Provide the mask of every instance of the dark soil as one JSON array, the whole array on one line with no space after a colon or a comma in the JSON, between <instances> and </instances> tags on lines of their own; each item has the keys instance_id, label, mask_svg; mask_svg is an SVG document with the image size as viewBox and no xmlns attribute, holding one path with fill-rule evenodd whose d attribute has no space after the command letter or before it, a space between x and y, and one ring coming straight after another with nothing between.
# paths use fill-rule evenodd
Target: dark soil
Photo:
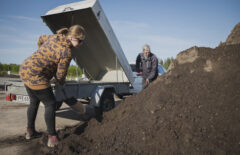
<instances>
[{"instance_id":1,"label":"dark soil","mask_svg":"<svg viewBox=\"0 0 240 155\"><path fill-rule=\"evenodd\" d=\"M35 141L24 150L23 154L33 146L31 154L176 154L181 155L200 154L217 154L240 154L240 46L239 42L233 44L228 44L222 45L214 49L200 47L193 47L178 54L176 60L172 63L168 72L161 76L148 87L140 93L125 99L121 104L111 111L104 113L102 123L93 118L87 123L60 131L59 136L61 140L60 145L54 149L50 149L46 147L46 135ZM240 26L236 29L239 30Z\"/></svg>"},{"instance_id":2,"label":"dark soil","mask_svg":"<svg viewBox=\"0 0 240 155\"><path fill-rule=\"evenodd\" d=\"M236 44L240 44L240 21L233 29L230 35L227 37L226 42L221 43L220 46L229 45Z\"/></svg>"}]
</instances>

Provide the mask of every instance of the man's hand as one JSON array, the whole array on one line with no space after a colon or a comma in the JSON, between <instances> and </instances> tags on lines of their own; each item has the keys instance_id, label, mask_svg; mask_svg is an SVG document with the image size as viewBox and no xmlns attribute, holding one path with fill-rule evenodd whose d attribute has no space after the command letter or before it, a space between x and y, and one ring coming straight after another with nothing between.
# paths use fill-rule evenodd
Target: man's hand
<instances>
[{"instance_id":1,"label":"man's hand","mask_svg":"<svg viewBox=\"0 0 240 155\"><path fill-rule=\"evenodd\" d=\"M149 80L147 78L145 82L146 84L147 86L149 84Z\"/></svg>"}]
</instances>

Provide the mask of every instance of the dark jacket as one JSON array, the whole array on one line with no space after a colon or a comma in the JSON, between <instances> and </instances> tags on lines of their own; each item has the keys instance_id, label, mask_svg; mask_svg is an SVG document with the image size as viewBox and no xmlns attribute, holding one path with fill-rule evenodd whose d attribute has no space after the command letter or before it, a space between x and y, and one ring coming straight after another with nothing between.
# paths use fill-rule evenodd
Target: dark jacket
<instances>
[{"instance_id":1,"label":"dark jacket","mask_svg":"<svg viewBox=\"0 0 240 155\"><path fill-rule=\"evenodd\" d=\"M148 79L150 82L156 79L158 75L158 60L156 56L152 53L150 53L149 57L147 59L145 58L143 53L139 53L138 57L137 55L136 64L136 71L138 72L142 72L143 76L144 79Z\"/></svg>"},{"instance_id":2,"label":"dark jacket","mask_svg":"<svg viewBox=\"0 0 240 155\"><path fill-rule=\"evenodd\" d=\"M20 76L25 85L26 85L30 88L36 90L44 89L50 87L50 81L54 76L59 83L63 83L65 79L67 72L68 67L72 58L71 51L71 42L65 36L58 34L55 35L44 35L39 38L38 43L38 50L35 52L22 63L20 69Z\"/></svg>"}]
</instances>

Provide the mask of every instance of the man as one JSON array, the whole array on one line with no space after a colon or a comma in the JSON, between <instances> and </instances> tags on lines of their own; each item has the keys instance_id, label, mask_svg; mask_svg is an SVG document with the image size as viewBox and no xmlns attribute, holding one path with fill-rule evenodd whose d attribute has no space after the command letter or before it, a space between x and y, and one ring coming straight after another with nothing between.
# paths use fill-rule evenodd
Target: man
<instances>
[{"instance_id":1,"label":"man","mask_svg":"<svg viewBox=\"0 0 240 155\"><path fill-rule=\"evenodd\" d=\"M152 53L151 54L150 46L146 44L146 45L143 46L143 52L138 54L136 61L136 70L139 74L143 76L143 79L142 84L143 88L146 88L149 84L150 83L156 79L158 75L158 60L156 56Z\"/></svg>"}]
</instances>

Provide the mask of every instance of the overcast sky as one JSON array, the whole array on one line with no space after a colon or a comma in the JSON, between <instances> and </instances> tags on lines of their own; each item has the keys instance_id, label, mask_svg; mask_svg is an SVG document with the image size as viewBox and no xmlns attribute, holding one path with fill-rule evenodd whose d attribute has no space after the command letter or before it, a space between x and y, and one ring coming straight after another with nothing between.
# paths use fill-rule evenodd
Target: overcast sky
<instances>
[{"instance_id":1,"label":"overcast sky","mask_svg":"<svg viewBox=\"0 0 240 155\"><path fill-rule=\"evenodd\" d=\"M137 54L140 53L144 44L150 44L152 52L156 54L158 58L166 59L168 57L175 57L180 52L193 46L201 46L215 48L221 41L225 41L228 35L236 24L240 21L240 0L99 0L102 7L114 31L129 62L135 61ZM0 0L0 62L9 64L12 63L21 64L21 62L37 49L37 41L39 36L45 34L52 34L48 27L42 22L40 16L45 14L49 10L61 5L78 1L70 0Z\"/></svg>"}]
</instances>

